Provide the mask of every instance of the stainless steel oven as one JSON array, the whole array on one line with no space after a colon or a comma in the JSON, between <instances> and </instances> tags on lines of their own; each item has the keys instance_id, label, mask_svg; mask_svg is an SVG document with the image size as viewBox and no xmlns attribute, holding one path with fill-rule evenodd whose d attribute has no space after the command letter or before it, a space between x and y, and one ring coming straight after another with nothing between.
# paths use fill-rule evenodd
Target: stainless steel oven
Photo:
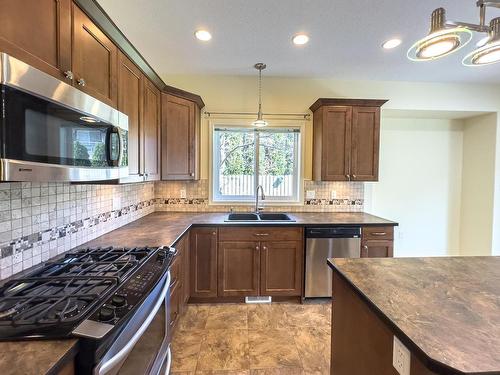
<instances>
[{"instance_id":1,"label":"stainless steel oven","mask_svg":"<svg viewBox=\"0 0 500 375\"><path fill-rule=\"evenodd\" d=\"M65 83L4 53L0 53L1 68L0 73L1 104L0 123L0 181L96 181L122 178L128 176L128 117L119 111Z\"/></svg>"},{"instance_id":2,"label":"stainless steel oven","mask_svg":"<svg viewBox=\"0 0 500 375\"><path fill-rule=\"evenodd\" d=\"M169 374L171 361L169 318L170 312L170 272L169 270L117 336L113 337L112 345L107 350L93 371L94 375L111 375L116 374L129 375L146 374L150 375Z\"/></svg>"}]
</instances>

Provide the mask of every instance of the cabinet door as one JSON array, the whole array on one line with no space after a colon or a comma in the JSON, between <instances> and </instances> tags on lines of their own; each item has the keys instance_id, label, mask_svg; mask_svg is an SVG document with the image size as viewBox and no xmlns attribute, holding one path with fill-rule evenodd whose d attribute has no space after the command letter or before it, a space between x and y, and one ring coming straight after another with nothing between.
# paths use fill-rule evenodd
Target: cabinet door
<instances>
[{"instance_id":1,"label":"cabinet door","mask_svg":"<svg viewBox=\"0 0 500 375\"><path fill-rule=\"evenodd\" d=\"M162 180L193 180L197 178L196 168L197 148L199 136L198 123L196 119L197 110L194 102L168 94L162 94Z\"/></svg>"},{"instance_id":2,"label":"cabinet door","mask_svg":"<svg viewBox=\"0 0 500 375\"><path fill-rule=\"evenodd\" d=\"M189 236L187 235L182 238L183 248L183 283L184 289L183 304L186 308L190 297L190 266L189 243Z\"/></svg>"},{"instance_id":3,"label":"cabinet door","mask_svg":"<svg viewBox=\"0 0 500 375\"><path fill-rule=\"evenodd\" d=\"M218 296L255 296L259 295L259 284L260 254L258 242L247 242L240 241L236 242L220 242L218 250Z\"/></svg>"},{"instance_id":4,"label":"cabinet door","mask_svg":"<svg viewBox=\"0 0 500 375\"><path fill-rule=\"evenodd\" d=\"M302 294L303 256L304 253L302 241L281 241L279 242L265 242L261 244L261 279L260 294L264 296L299 296Z\"/></svg>"},{"instance_id":5,"label":"cabinet door","mask_svg":"<svg viewBox=\"0 0 500 375\"><path fill-rule=\"evenodd\" d=\"M361 251L361 257L366 257L370 258L379 257L393 257L393 240L370 240L362 242Z\"/></svg>"},{"instance_id":6,"label":"cabinet door","mask_svg":"<svg viewBox=\"0 0 500 375\"><path fill-rule=\"evenodd\" d=\"M109 38L88 18L86 14L75 5L73 5L73 33L72 56L72 62L74 77L74 84L83 91L104 102L112 106L116 106L117 98L117 48Z\"/></svg>"},{"instance_id":7,"label":"cabinet door","mask_svg":"<svg viewBox=\"0 0 500 375\"><path fill-rule=\"evenodd\" d=\"M159 90L149 80L145 79L144 84L143 113L143 119L142 123L143 131L143 172L145 175L146 180L158 180L160 176L160 168L159 164L160 154L160 116L161 94Z\"/></svg>"},{"instance_id":8,"label":"cabinet door","mask_svg":"<svg viewBox=\"0 0 500 375\"><path fill-rule=\"evenodd\" d=\"M170 330L174 330L177 325L180 316L181 298L181 290L178 283L172 287L170 297L170 319L169 324Z\"/></svg>"},{"instance_id":9,"label":"cabinet door","mask_svg":"<svg viewBox=\"0 0 500 375\"><path fill-rule=\"evenodd\" d=\"M181 315L185 312L187 307L187 303L189 299L189 258L188 237L186 234L175 246L177 250L180 263L180 279L182 288L181 289L181 296L180 298L181 302L180 311Z\"/></svg>"},{"instance_id":10,"label":"cabinet door","mask_svg":"<svg viewBox=\"0 0 500 375\"><path fill-rule=\"evenodd\" d=\"M120 53L118 69L118 110L124 113L128 116L128 166L130 175L138 175L142 174L140 163L142 149L141 142L142 139L140 121L141 123L141 102L143 94L143 77L141 72L124 54Z\"/></svg>"},{"instance_id":11,"label":"cabinet door","mask_svg":"<svg viewBox=\"0 0 500 375\"><path fill-rule=\"evenodd\" d=\"M351 169L350 167L351 180L356 181L378 181L379 149L380 125L380 107L353 107L352 118L351 155Z\"/></svg>"},{"instance_id":12,"label":"cabinet door","mask_svg":"<svg viewBox=\"0 0 500 375\"><path fill-rule=\"evenodd\" d=\"M190 283L191 297L217 297L217 228L213 227L201 227L190 230Z\"/></svg>"},{"instance_id":13,"label":"cabinet door","mask_svg":"<svg viewBox=\"0 0 500 375\"><path fill-rule=\"evenodd\" d=\"M4 52L62 80L67 80L63 72L71 70L71 0L26 0L20 1L0 0L0 51Z\"/></svg>"},{"instance_id":14,"label":"cabinet door","mask_svg":"<svg viewBox=\"0 0 500 375\"><path fill-rule=\"evenodd\" d=\"M322 130L322 152L321 173L323 181L349 181L349 175L351 136L352 107L337 107L333 106L324 108Z\"/></svg>"}]
</instances>

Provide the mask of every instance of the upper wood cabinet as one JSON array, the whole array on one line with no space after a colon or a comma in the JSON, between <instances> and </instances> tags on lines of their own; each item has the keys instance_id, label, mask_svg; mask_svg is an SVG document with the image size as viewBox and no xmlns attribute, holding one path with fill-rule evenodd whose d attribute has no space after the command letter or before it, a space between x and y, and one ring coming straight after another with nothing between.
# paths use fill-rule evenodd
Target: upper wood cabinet
<instances>
[{"instance_id":1,"label":"upper wood cabinet","mask_svg":"<svg viewBox=\"0 0 500 375\"><path fill-rule=\"evenodd\" d=\"M310 108L313 112L313 179L325 181L378 181L380 122L380 107L387 101L383 100L333 99L318 99Z\"/></svg>"},{"instance_id":2,"label":"upper wood cabinet","mask_svg":"<svg viewBox=\"0 0 500 375\"><path fill-rule=\"evenodd\" d=\"M71 71L71 0L50 0L22 1L0 0L0 51L4 52L62 80L66 79L64 72Z\"/></svg>"},{"instance_id":3,"label":"upper wood cabinet","mask_svg":"<svg viewBox=\"0 0 500 375\"><path fill-rule=\"evenodd\" d=\"M161 93L123 53L119 53L118 72L118 109L127 115L129 120L128 149L129 175L145 181L150 180L158 180L160 175L159 159L160 155L159 149L160 133L160 107Z\"/></svg>"},{"instance_id":4,"label":"upper wood cabinet","mask_svg":"<svg viewBox=\"0 0 500 375\"><path fill-rule=\"evenodd\" d=\"M128 159L129 175L134 176L142 176L143 174L141 163L141 152L143 151L142 140L143 138L141 125L142 109L143 87L143 76L141 72L124 54L120 53L118 68L118 110L124 113L128 116Z\"/></svg>"},{"instance_id":5,"label":"upper wood cabinet","mask_svg":"<svg viewBox=\"0 0 500 375\"><path fill-rule=\"evenodd\" d=\"M116 74L118 49L115 45L90 19L80 8L73 4L73 33L72 56L72 63L74 79L74 84L84 91L96 98L112 106L116 106L117 100L117 78Z\"/></svg>"},{"instance_id":6,"label":"upper wood cabinet","mask_svg":"<svg viewBox=\"0 0 500 375\"><path fill-rule=\"evenodd\" d=\"M175 95L162 93L162 130L161 134L162 142L162 167L161 180L195 180L199 178L199 160L200 126L200 109L196 102Z\"/></svg>"},{"instance_id":7,"label":"upper wood cabinet","mask_svg":"<svg viewBox=\"0 0 500 375\"><path fill-rule=\"evenodd\" d=\"M143 130L142 153L142 170L146 180L159 180L160 176L160 127L161 105L161 93L151 81L144 79L143 97L142 126Z\"/></svg>"}]
</instances>

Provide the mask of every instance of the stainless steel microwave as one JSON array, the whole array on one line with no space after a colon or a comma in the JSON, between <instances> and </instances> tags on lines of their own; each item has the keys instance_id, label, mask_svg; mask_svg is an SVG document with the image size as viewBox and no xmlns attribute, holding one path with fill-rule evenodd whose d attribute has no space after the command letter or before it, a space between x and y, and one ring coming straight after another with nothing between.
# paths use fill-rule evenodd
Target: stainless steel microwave
<instances>
[{"instance_id":1,"label":"stainless steel microwave","mask_svg":"<svg viewBox=\"0 0 500 375\"><path fill-rule=\"evenodd\" d=\"M120 179L128 176L128 116L87 94L27 64L4 53L0 53L1 66L0 77L1 100L0 135L0 181L99 181Z\"/></svg>"}]
</instances>

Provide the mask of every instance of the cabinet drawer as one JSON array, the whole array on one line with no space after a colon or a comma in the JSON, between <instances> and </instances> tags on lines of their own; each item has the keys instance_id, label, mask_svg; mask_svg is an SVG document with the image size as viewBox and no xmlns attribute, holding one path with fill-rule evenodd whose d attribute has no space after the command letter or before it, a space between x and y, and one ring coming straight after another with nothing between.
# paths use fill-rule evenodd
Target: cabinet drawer
<instances>
[{"instance_id":1,"label":"cabinet drawer","mask_svg":"<svg viewBox=\"0 0 500 375\"><path fill-rule=\"evenodd\" d=\"M181 280L180 278L181 276L181 266L182 264L181 257L177 255L170 267L171 279L170 285L175 288L179 282L180 284Z\"/></svg>"},{"instance_id":2,"label":"cabinet drawer","mask_svg":"<svg viewBox=\"0 0 500 375\"><path fill-rule=\"evenodd\" d=\"M371 226L369 227L363 227L362 230L362 236L363 240L382 240L387 239L391 240L394 239L394 229L392 226L388 226L380 227Z\"/></svg>"},{"instance_id":3,"label":"cabinet drawer","mask_svg":"<svg viewBox=\"0 0 500 375\"><path fill-rule=\"evenodd\" d=\"M256 227L242 227L220 228L219 233L219 241L301 241L303 236L302 228L298 227L290 228L284 228L261 226Z\"/></svg>"}]
</instances>

